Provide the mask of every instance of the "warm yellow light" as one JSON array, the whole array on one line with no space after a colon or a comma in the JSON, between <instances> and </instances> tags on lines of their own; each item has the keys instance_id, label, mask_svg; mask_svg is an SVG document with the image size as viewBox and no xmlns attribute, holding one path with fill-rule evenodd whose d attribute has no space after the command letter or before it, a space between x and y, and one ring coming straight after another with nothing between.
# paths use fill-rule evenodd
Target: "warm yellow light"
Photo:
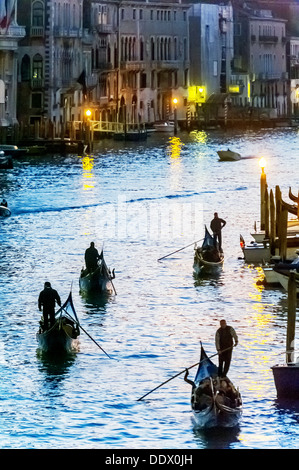
<instances>
[{"instance_id":1,"label":"warm yellow light","mask_svg":"<svg viewBox=\"0 0 299 470\"><path fill-rule=\"evenodd\" d=\"M198 91L201 93L205 90L201 87L200 86Z\"/></svg>"},{"instance_id":2,"label":"warm yellow light","mask_svg":"<svg viewBox=\"0 0 299 470\"><path fill-rule=\"evenodd\" d=\"M174 98L173 101L174 104L177 104L178 102L177 98Z\"/></svg>"},{"instance_id":3,"label":"warm yellow light","mask_svg":"<svg viewBox=\"0 0 299 470\"><path fill-rule=\"evenodd\" d=\"M266 165L266 161L264 157L262 157L259 161L259 166L263 169L264 169Z\"/></svg>"},{"instance_id":4,"label":"warm yellow light","mask_svg":"<svg viewBox=\"0 0 299 470\"><path fill-rule=\"evenodd\" d=\"M90 117L92 113L91 114L91 110L87 109L89 110L86 110L86 116L89 117Z\"/></svg>"}]
</instances>

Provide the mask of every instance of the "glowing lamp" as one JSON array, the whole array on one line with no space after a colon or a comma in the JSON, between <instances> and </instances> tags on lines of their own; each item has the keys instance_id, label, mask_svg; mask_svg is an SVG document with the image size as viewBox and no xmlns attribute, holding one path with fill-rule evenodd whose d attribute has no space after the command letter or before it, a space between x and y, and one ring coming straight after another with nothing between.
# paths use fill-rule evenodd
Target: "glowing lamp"
<instances>
[{"instance_id":1,"label":"glowing lamp","mask_svg":"<svg viewBox=\"0 0 299 470\"><path fill-rule=\"evenodd\" d=\"M178 102L177 98L174 98L173 101L173 102L175 106Z\"/></svg>"},{"instance_id":2,"label":"glowing lamp","mask_svg":"<svg viewBox=\"0 0 299 470\"><path fill-rule=\"evenodd\" d=\"M264 157L262 157L259 161L259 165L261 168L263 172L266 165L266 161Z\"/></svg>"},{"instance_id":3,"label":"glowing lamp","mask_svg":"<svg viewBox=\"0 0 299 470\"><path fill-rule=\"evenodd\" d=\"M87 117L90 117L92 113L91 114L91 110L87 109L89 110L86 110L86 113L85 113Z\"/></svg>"}]
</instances>

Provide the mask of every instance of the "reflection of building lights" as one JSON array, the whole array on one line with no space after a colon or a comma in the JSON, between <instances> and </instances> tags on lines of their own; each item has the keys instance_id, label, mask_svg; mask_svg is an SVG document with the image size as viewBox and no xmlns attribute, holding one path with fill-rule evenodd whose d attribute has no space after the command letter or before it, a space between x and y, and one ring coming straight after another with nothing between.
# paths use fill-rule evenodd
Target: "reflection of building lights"
<instances>
[{"instance_id":1,"label":"reflection of building lights","mask_svg":"<svg viewBox=\"0 0 299 470\"><path fill-rule=\"evenodd\" d=\"M94 177L94 174L92 173L93 165L93 158L88 157L90 156L86 156L82 158L83 176L84 178L88 178L89 179ZM94 187L94 185L84 183L84 190L86 190Z\"/></svg>"},{"instance_id":2,"label":"reflection of building lights","mask_svg":"<svg viewBox=\"0 0 299 470\"><path fill-rule=\"evenodd\" d=\"M168 152L171 158L176 159L177 159L180 157L181 151L181 147L184 145L179 137L171 137L169 138L170 144L168 148Z\"/></svg>"}]
</instances>

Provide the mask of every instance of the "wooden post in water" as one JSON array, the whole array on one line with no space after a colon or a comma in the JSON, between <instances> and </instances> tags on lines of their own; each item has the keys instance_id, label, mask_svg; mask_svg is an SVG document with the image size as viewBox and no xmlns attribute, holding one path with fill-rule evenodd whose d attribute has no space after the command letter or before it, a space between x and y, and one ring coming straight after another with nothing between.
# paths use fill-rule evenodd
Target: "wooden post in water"
<instances>
[{"instance_id":1,"label":"wooden post in water","mask_svg":"<svg viewBox=\"0 0 299 470\"><path fill-rule=\"evenodd\" d=\"M280 235L279 231L280 227L281 211L281 194L279 186L277 185L275 188L276 209L276 236L278 237L279 245L280 243ZM280 244L279 247L280 249Z\"/></svg>"},{"instance_id":2,"label":"wooden post in water","mask_svg":"<svg viewBox=\"0 0 299 470\"><path fill-rule=\"evenodd\" d=\"M268 186L266 183L264 195L265 213L265 239L269 239L269 214L270 210L269 205L269 199Z\"/></svg>"},{"instance_id":3,"label":"wooden post in water","mask_svg":"<svg viewBox=\"0 0 299 470\"><path fill-rule=\"evenodd\" d=\"M272 256L275 255L275 248L276 228L275 208L275 206L274 195L272 189L270 191L270 236L269 234L270 242L270 252Z\"/></svg>"},{"instance_id":4,"label":"wooden post in water","mask_svg":"<svg viewBox=\"0 0 299 470\"><path fill-rule=\"evenodd\" d=\"M290 275L288 283L288 315L287 328L286 351L286 363L294 362L294 354L295 346L294 348L295 334L296 312L297 300L296 281L294 272L290 272Z\"/></svg>"},{"instance_id":5,"label":"wooden post in water","mask_svg":"<svg viewBox=\"0 0 299 470\"><path fill-rule=\"evenodd\" d=\"M264 171L264 167L262 165L261 167L262 171L260 181L260 228L261 230L265 230L265 200L266 180L266 175Z\"/></svg>"},{"instance_id":6,"label":"wooden post in water","mask_svg":"<svg viewBox=\"0 0 299 470\"><path fill-rule=\"evenodd\" d=\"M279 236L280 256L283 262L284 261L285 261L287 257L287 229L288 217L288 213L287 209L283 208L282 209L280 217Z\"/></svg>"}]
</instances>

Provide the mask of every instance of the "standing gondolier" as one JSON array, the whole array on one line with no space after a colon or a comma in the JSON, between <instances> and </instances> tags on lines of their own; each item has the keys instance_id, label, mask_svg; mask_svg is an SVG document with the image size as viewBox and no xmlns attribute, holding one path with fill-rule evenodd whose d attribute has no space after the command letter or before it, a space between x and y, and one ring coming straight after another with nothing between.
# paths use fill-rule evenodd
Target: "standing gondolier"
<instances>
[{"instance_id":1,"label":"standing gondolier","mask_svg":"<svg viewBox=\"0 0 299 470\"><path fill-rule=\"evenodd\" d=\"M55 321L55 303L57 302L58 305L61 306L61 300L59 295L57 291L51 287L51 282L45 282L44 286L44 290L40 292L38 300L38 306L40 311L43 310L44 326L45 330L49 328L54 325Z\"/></svg>"},{"instance_id":2,"label":"standing gondolier","mask_svg":"<svg viewBox=\"0 0 299 470\"><path fill-rule=\"evenodd\" d=\"M91 272L98 268L98 260L102 259L103 257L103 253L99 254L97 248L96 250L94 242L90 242L90 246L85 252L85 262L88 272Z\"/></svg>"},{"instance_id":3,"label":"standing gondolier","mask_svg":"<svg viewBox=\"0 0 299 470\"><path fill-rule=\"evenodd\" d=\"M216 212L214 213L214 217L210 223L210 227L213 233L214 239L214 245L217 246L217 239L218 241L218 248L222 253L222 228L226 225L226 221L218 217L218 213Z\"/></svg>"},{"instance_id":4,"label":"standing gondolier","mask_svg":"<svg viewBox=\"0 0 299 470\"><path fill-rule=\"evenodd\" d=\"M226 320L220 320L220 328L216 331L215 340L216 348L219 354L218 377L225 377L227 374L231 363L232 351L233 347L237 346L238 342L238 337L233 327L226 324Z\"/></svg>"}]
</instances>

